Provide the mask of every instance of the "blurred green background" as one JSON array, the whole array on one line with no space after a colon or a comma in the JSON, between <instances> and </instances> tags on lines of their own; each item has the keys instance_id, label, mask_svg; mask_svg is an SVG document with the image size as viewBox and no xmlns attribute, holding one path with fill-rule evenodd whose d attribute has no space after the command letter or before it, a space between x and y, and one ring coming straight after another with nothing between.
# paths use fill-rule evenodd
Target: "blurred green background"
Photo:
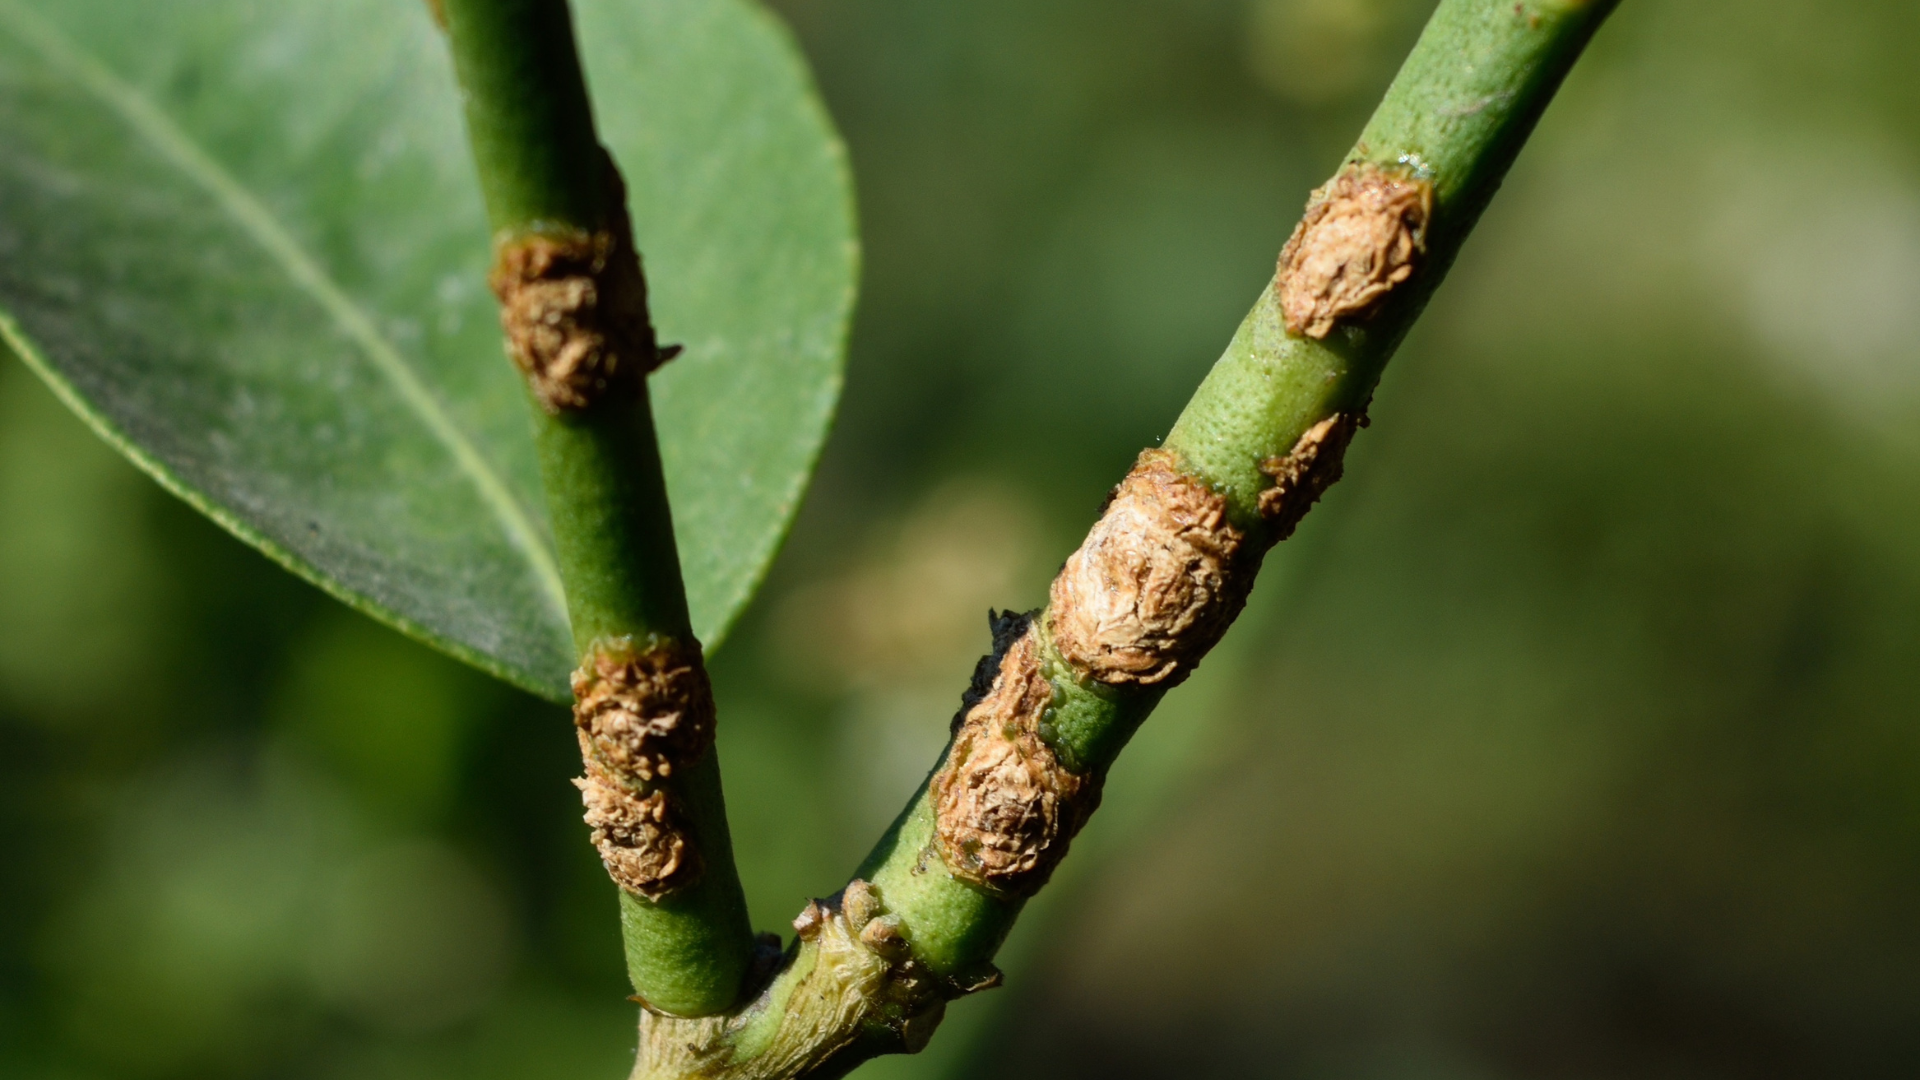
<instances>
[{"instance_id":1,"label":"blurred green background","mask_svg":"<svg viewBox=\"0 0 1920 1080\"><path fill-rule=\"evenodd\" d=\"M1920 7L1907 0L1627 0L1575 73L1425 320L1388 372L1345 480L1273 559L1240 626L1121 759L1102 810L1006 950L1009 987L960 1002L928 1053L869 1065L865 1078L1267 1076L1307 1080L1911 1076L1920 1070L1920 178ZM567 717L353 615L201 521L111 454L10 358L0 385L0 1076L47 1080L202 1078L620 1078L634 1045L611 892L580 825ZM733 827L758 923L781 930L808 896L832 892L933 761L993 607L1031 607L1137 449L1163 432L1257 294L1309 188L1331 172L1432 5L1421 0L790 0L784 4L853 150L868 259L844 411L813 492L769 584L715 663Z\"/></svg>"}]
</instances>

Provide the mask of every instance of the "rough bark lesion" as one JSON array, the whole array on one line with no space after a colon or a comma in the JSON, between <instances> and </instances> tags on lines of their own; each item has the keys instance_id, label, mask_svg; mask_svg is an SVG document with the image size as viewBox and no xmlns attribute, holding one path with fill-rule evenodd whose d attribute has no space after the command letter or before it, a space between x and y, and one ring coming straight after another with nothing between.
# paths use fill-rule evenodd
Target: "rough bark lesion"
<instances>
[{"instance_id":1,"label":"rough bark lesion","mask_svg":"<svg viewBox=\"0 0 1920 1080\"><path fill-rule=\"evenodd\" d=\"M1268 458L1259 465L1260 471L1275 480L1274 485L1260 493L1257 508L1270 527L1270 540L1276 543L1287 538L1325 491L1342 477L1344 455L1353 435L1368 423L1365 413L1335 413L1319 422L1302 435L1287 455Z\"/></svg>"},{"instance_id":2,"label":"rough bark lesion","mask_svg":"<svg viewBox=\"0 0 1920 1080\"><path fill-rule=\"evenodd\" d=\"M511 235L498 243L489 283L499 301L507 351L542 407L552 414L583 411L602 401L630 398L646 375L679 352L677 348L660 349L650 321L646 287L625 206L625 188L609 158L605 165L611 214L606 228L594 231L576 229Z\"/></svg>"},{"instance_id":3,"label":"rough bark lesion","mask_svg":"<svg viewBox=\"0 0 1920 1080\"><path fill-rule=\"evenodd\" d=\"M711 689L697 643L670 641L642 647L624 638L596 642L572 679L575 724L586 774L577 781L594 843L610 876L622 887L654 900L697 877L701 864L672 777L703 757L714 741L715 715Z\"/></svg>"},{"instance_id":4,"label":"rough bark lesion","mask_svg":"<svg viewBox=\"0 0 1920 1080\"><path fill-rule=\"evenodd\" d=\"M930 782L940 854L950 873L996 892L1028 896L1043 886L1078 830L1098 803L1098 779L1067 770L1040 733L1040 725L1054 701L1054 688L1041 667L1038 628L1027 615L996 617L996 653L984 660L958 717L946 760Z\"/></svg>"},{"instance_id":5,"label":"rough bark lesion","mask_svg":"<svg viewBox=\"0 0 1920 1080\"><path fill-rule=\"evenodd\" d=\"M1047 623L1058 656L1091 678L1110 685L1173 686L1183 680L1224 633L1245 603L1249 573L1237 564L1246 538L1228 521L1226 499L1202 481L1179 470L1170 451L1148 449L1113 493L1103 514L1052 584Z\"/></svg>"},{"instance_id":6,"label":"rough bark lesion","mask_svg":"<svg viewBox=\"0 0 1920 1080\"><path fill-rule=\"evenodd\" d=\"M1117 688L1165 688L1183 681L1224 634L1245 604L1260 549L1229 520L1227 497L1180 468L1174 453L1156 449L1144 451L1053 584L1044 628L1028 616L995 616L995 652L980 663L963 704L946 759L930 781L939 854L953 875L1006 895L1030 895L1044 884L1099 800L1099 776L1068 770L1042 731L1059 699L1043 658L1050 652L1077 679ZM1340 412L1311 427L1286 455L1261 463L1276 484L1260 494L1258 509L1269 525L1259 540L1284 540L1326 488L1339 478L1344 449L1365 416Z\"/></svg>"},{"instance_id":7,"label":"rough bark lesion","mask_svg":"<svg viewBox=\"0 0 1920 1080\"><path fill-rule=\"evenodd\" d=\"M1326 337L1338 324L1370 316L1393 288L1411 277L1425 249L1426 228L1432 211L1432 188L1427 180L1367 163L1352 163L1311 195L1306 210L1279 256L1276 286L1287 331L1318 339Z\"/></svg>"}]
</instances>

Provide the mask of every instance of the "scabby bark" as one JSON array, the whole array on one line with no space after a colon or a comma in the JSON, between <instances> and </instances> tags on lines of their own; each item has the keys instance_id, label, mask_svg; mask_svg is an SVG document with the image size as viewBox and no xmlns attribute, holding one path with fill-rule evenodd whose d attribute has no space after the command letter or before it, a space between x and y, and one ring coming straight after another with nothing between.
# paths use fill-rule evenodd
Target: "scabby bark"
<instances>
[{"instance_id":1,"label":"scabby bark","mask_svg":"<svg viewBox=\"0 0 1920 1080\"><path fill-rule=\"evenodd\" d=\"M659 350L648 312L646 288L625 207L624 186L610 160L606 165L612 214L606 229L591 232L580 230L527 233L507 237L498 244L489 282L500 303L507 353L527 380L534 397L548 413L581 412L602 401L631 395L642 379L678 350Z\"/></svg>"},{"instance_id":2,"label":"scabby bark","mask_svg":"<svg viewBox=\"0 0 1920 1080\"><path fill-rule=\"evenodd\" d=\"M1367 423L1364 413L1338 413L1323 420L1304 433L1286 456L1267 459L1260 464L1260 470L1275 480L1275 485L1260 493L1258 504L1260 514L1271 524L1270 539L1276 543L1287 538L1328 487L1341 478L1346 449L1356 431Z\"/></svg>"},{"instance_id":3,"label":"scabby bark","mask_svg":"<svg viewBox=\"0 0 1920 1080\"><path fill-rule=\"evenodd\" d=\"M1178 470L1171 452L1148 449L1114 492L1103 514L1052 584L1048 618L1053 644L1060 657L1095 680L1112 685L1176 686L1217 642L1243 606L1251 572L1236 565L1245 537L1227 520L1227 500L1201 481Z\"/></svg>"},{"instance_id":4,"label":"scabby bark","mask_svg":"<svg viewBox=\"0 0 1920 1080\"><path fill-rule=\"evenodd\" d=\"M669 778L704 755L713 744L715 715L711 690L697 644L674 641L638 648L629 638L597 642L572 680L575 697L574 716L586 774L575 782L586 808L585 818L609 875L621 886L654 900L698 876L700 856L687 833Z\"/></svg>"},{"instance_id":5,"label":"scabby bark","mask_svg":"<svg viewBox=\"0 0 1920 1080\"><path fill-rule=\"evenodd\" d=\"M1432 188L1425 180L1362 163L1351 164L1312 195L1303 216L1280 254L1276 282L1287 331L1319 339L1327 336L1339 323L1365 317L1373 311L1392 289L1412 276L1425 247L1425 232L1432 205Z\"/></svg>"},{"instance_id":6,"label":"scabby bark","mask_svg":"<svg viewBox=\"0 0 1920 1080\"><path fill-rule=\"evenodd\" d=\"M1017 637L998 644L997 666L985 694L972 695L960 715L946 761L930 782L941 857L953 875L1005 894L1030 895L1043 885L1099 799L1097 779L1067 770L1039 733L1039 726L1053 700L1053 687L1040 668L1037 626L1020 616Z\"/></svg>"}]
</instances>

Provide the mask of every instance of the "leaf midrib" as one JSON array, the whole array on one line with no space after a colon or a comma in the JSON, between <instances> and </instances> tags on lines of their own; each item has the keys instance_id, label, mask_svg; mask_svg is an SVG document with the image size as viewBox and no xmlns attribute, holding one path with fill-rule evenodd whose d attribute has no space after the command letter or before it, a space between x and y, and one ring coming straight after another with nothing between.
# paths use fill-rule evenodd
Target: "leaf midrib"
<instances>
[{"instance_id":1,"label":"leaf midrib","mask_svg":"<svg viewBox=\"0 0 1920 1080\"><path fill-rule=\"evenodd\" d=\"M297 289L311 298L364 353L371 365L389 381L405 404L450 453L497 518L510 543L530 563L551 611L565 626L568 621L566 598L557 567L533 523L507 486L364 311L338 286L260 201L142 93L70 41L60 31L13 0L0 0L0 18L53 68L61 71L115 115L187 178L201 187L282 269Z\"/></svg>"}]
</instances>

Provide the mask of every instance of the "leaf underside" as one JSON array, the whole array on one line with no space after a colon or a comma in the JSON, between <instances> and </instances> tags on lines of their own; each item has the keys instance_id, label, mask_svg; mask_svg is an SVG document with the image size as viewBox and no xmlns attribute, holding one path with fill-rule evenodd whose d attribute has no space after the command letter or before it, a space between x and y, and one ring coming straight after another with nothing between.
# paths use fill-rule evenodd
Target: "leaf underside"
<instances>
[{"instance_id":1,"label":"leaf underside","mask_svg":"<svg viewBox=\"0 0 1920 1080\"><path fill-rule=\"evenodd\" d=\"M533 692L563 700L573 652L540 491L524 392L501 351L494 302L483 284L491 249L446 50L422 3L403 0L204 0L188 5L122 0L0 0L0 336L107 439L174 492L274 558L355 606ZM749 0L574 0L578 30L603 138L624 170L661 338L687 350L652 379L656 414L695 630L712 647L750 596L792 517L836 404L858 261L845 157L787 33Z\"/></svg>"}]
</instances>

